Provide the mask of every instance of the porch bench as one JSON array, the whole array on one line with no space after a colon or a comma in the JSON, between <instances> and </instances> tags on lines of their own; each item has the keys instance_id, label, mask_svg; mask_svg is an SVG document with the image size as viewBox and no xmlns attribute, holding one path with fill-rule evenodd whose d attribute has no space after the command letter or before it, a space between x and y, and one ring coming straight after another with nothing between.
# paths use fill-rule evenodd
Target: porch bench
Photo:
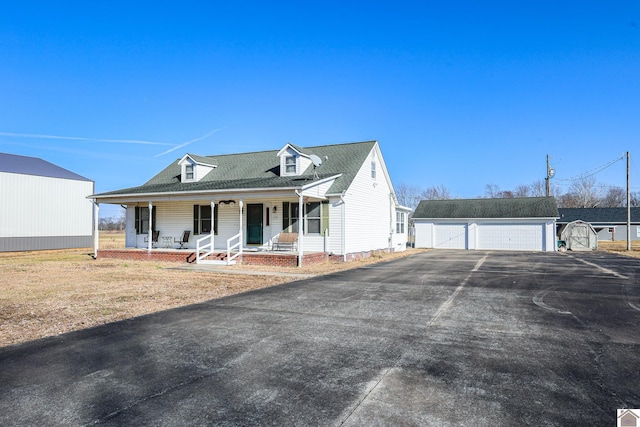
<instances>
[{"instance_id":1,"label":"porch bench","mask_svg":"<svg viewBox=\"0 0 640 427\"><path fill-rule=\"evenodd\" d=\"M273 244L273 248L275 251L282 250L287 250L292 251L297 248L298 237L298 233L282 232L277 239Z\"/></svg>"}]
</instances>

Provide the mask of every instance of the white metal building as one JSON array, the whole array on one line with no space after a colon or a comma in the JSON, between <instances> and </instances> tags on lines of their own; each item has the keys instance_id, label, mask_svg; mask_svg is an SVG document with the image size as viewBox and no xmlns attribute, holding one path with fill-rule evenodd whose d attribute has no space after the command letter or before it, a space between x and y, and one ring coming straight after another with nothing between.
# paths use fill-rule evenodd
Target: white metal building
<instances>
[{"instance_id":1,"label":"white metal building","mask_svg":"<svg viewBox=\"0 0 640 427\"><path fill-rule=\"evenodd\" d=\"M530 198L474 199L432 200L420 202L414 214L415 234L415 247L441 249L500 250L555 251L557 244L555 233L555 221L558 215L555 199L543 197L534 197Z\"/></svg>"},{"instance_id":2,"label":"white metal building","mask_svg":"<svg viewBox=\"0 0 640 427\"><path fill-rule=\"evenodd\" d=\"M94 182L70 171L38 158L0 153L0 251L17 251L91 247L93 243L93 204L87 197L94 193Z\"/></svg>"}]
</instances>

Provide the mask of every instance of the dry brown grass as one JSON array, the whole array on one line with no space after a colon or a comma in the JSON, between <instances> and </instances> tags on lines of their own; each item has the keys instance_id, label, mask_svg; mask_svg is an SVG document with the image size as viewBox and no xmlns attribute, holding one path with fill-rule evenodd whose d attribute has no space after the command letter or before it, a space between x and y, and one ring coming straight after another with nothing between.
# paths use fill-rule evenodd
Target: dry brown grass
<instances>
[{"instance_id":1,"label":"dry brown grass","mask_svg":"<svg viewBox=\"0 0 640 427\"><path fill-rule=\"evenodd\" d=\"M78 250L44 251L12 253L0 253L0 347L72 331L154 312L292 281L297 279L286 276L260 275L261 271L313 274L321 274L348 269L412 254L419 251L410 250L405 253L377 255L368 259L345 264L326 264L300 268L272 268L252 266L236 266L231 268L252 271L253 275L243 275L173 269L175 263L102 259L94 260L89 255L90 249Z\"/></svg>"},{"instance_id":2,"label":"dry brown grass","mask_svg":"<svg viewBox=\"0 0 640 427\"><path fill-rule=\"evenodd\" d=\"M640 258L640 241L635 241L631 240L631 251L627 251L627 241L598 241L598 250L616 253L622 255L638 258Z\"/></svg>"}]
</instances>

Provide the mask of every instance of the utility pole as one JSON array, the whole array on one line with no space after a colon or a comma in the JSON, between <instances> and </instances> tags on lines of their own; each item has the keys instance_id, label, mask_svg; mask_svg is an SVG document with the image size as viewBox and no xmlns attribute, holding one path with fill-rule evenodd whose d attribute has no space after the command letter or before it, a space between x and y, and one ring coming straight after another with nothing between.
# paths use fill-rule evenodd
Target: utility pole
<instances>
[{"instance_id":1,"label":"utility pole","mask_svg":"<svg viewBox=\"0 0 640 427\"><path fill-rule=\"evenodd\" d=\"M550 156L546 154L546 162L547 174L545 178L546 184L546 197L550 197L551 193L550 188L550 179L555 175L555 171L550 167Z\"/></svg>"},{"instance_id":2,"label":"utility pole","mask_svg":"<svg viewBox=\"0 0 640 427\"><path fill-rule=\"evenodd\" d=\"M631 203L630 180L630 152L628 151L626 152L627 162L626 176L627 180L627 251L631 251Z\"/></svg>"}]
</instances>

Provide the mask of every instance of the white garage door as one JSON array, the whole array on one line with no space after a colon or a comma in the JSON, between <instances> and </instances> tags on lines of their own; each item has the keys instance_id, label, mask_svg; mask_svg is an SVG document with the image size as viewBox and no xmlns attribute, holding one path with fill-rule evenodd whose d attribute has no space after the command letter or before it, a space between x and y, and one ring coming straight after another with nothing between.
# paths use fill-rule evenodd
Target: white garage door
<instances>
[{"instance_id":1,"label":"white garage door","mask_svg":"<svg viewBox=\"0 0 640 427\"><path fill-rule=\"evenodd\" d=\"M467 235L467 224L434 224L435 243L434 248L462 249L466 249Z\"/></svg>"},{"instance_id":2,"label":"white garage door","mask_svg":"<svg viewBox=\"0 0 640 427\"><path fill-rule=\"evenodd\" d=\"M478 224L478 249L505 250L526 250L539 251L544 250L544 225L540 224Z\"/></svg>"}]
</instances>

